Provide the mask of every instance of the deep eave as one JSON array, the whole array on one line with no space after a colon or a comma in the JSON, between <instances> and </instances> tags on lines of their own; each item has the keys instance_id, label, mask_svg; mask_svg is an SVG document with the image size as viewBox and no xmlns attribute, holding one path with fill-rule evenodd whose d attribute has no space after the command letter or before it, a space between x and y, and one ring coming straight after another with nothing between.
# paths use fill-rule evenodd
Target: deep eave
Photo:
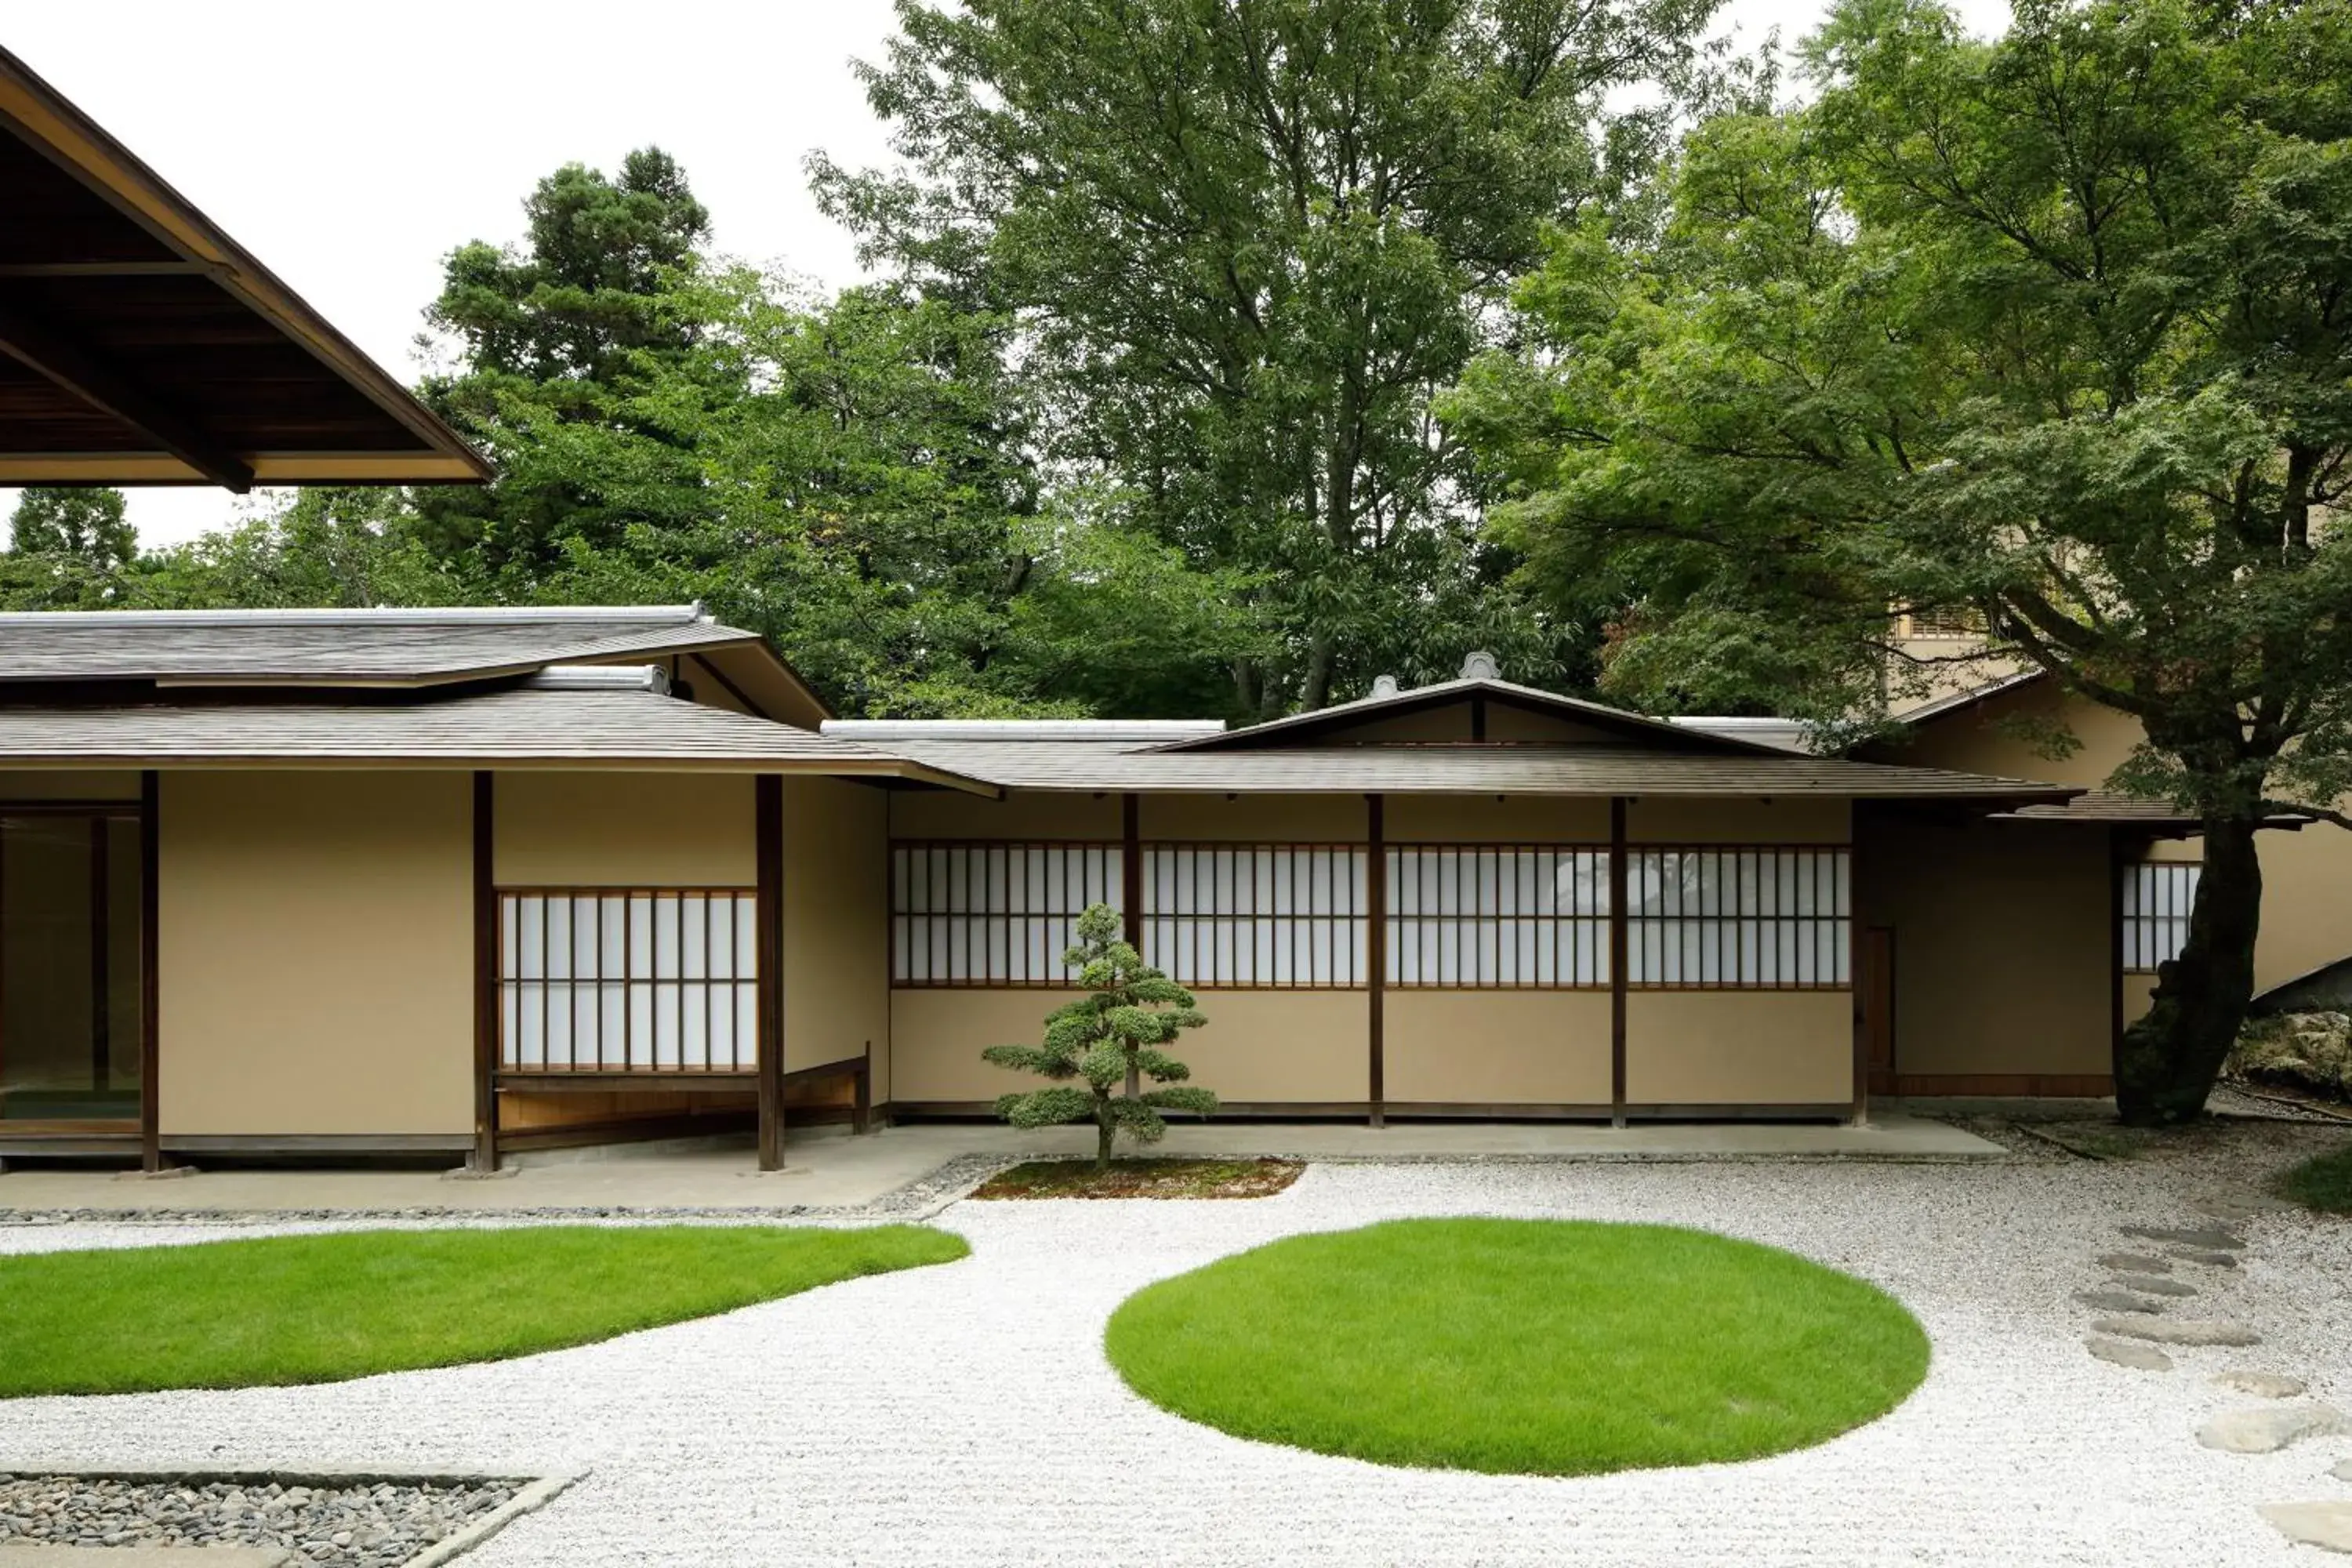
<instances>
[{"instance_id":1,"label":"deep eave","mask_svg":"<svg viewBox=\"0 0 2352 1568\"><path fill-rule=\"evenodd\" d=\"M0 200L10 215L0 231L0 485L226 485L479 483L493 476L486 459L146 164L12 54L0 48Z\"/></svg>"}]
</instances>

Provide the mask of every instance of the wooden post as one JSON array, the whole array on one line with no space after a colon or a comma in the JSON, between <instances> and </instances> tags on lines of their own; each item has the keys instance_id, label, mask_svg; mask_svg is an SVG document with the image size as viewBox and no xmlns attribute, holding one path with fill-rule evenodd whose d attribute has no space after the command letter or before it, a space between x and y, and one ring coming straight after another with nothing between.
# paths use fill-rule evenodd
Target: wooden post
<instances>
[{"instance_id":1,"label":"wooden post","mask_svg":"<svg viewBox=\"0 0 2352 1568\"><path fill-rule=\"evenodd\" d=\"M1865 934L1857 901L1861 845L1865 836L1861 830L1867 815L1864 803L1855 802L1849 805L1850 824L1845 894L1849 937L1848 962L1853 1049L1851 1125L1860 1128L1868 1124L1870 1077L1873 1055L1865 988Z\"/></svg>"},{"instance_id":2,"label":"wooden post","mask_svg":"<svg viewBox=\"0 0 2352 1568\"><path fill-rule=\"evenodd\" d=\"M112 818L100 815L86 818L89 837L89 929L91 952L90 980L91 1017L90 1062L91 1089L102 1094L110 1087L110 839Z\"/></svg>"},{"instance_id":3,"label":"wooden post","mask_svg":"<svg viewBox=\"0 0 2352 1568\"><path fill-rule=\"evenodd\" d=\"M756 901L755 905L758 1120L758 1169L772 1173L783 1167L783 1107L784 1041L782 995L782 917L783 866L782 781L780 775L760 774L755 781Z\"/></svg>"},{"instance_id":4,"label":"wooden post","mask_svg":"<svg viewBox=\"0 0 2352 1568\"><path fill-rule=\"evenodd\" d=\"M1368 997L1369 1069L1369 1125L1376 1129L1385 1127L1384 1009L1387 904L1384 795L1367 795L1367 879L1366 980Z\"/></svg>"},{"instance_id":5,"label":"wooden post","mask_svg":"<svg viewBox=\"0 0 2352 1568\"><path fill-rule=\"evenodd\" d=\"M1139 796L1132 792L1121 796L1122 844L1121 885L1123 939L1140 952L1143 943L1143 871L1139 823Z\"/></svg>"},{"instance_id":6,"label":"wooden post","mask_svg":"<svg viewBox=\"0 0 2352 1568\"><path fill-rule=\"evenodd\" d=\"M478 769L472 774L472 899L474 985L474 1140L469 1164L478 1173L489 1173L499 1170L497 1077L501 1057L500 911L495 884L495 773Z\"/></svg>"},{"instance_id":7,"label":"wooden post","mask_svg":"<svg viewBox=\"0 0 2352 1568\"><path fill-rule=\"evenodd\" d=\"M1612 1126L1622 1129L1627 1123L1627 1005L1631 959L1628 938L1628 801L1618 795L1611 800L1610 911L1611 1057L1612 1062Z\"/></svg>"},{"instance_id":8,"label":"wooden post","mask_svg":"<svg viewBox=\"0 0 2352 1568\"><path fill-rule=\"evenodd\" d=\"M142 772L140 812L142 887L141 890L142 985L140 1121L142 1170L152 1173L166 1168L160 1146L160 1071L159 966L160 899L159 875L160 773L152 769Z\"/></svg>"},{"instance_id":9,"label":"wooden post","mask_svg":"<svg viewBox=\"0 0 2352 1568\"><path fill-rule=\"evenodd\" d=\"M2111 1073L2119 1078L2125 1028L2125 947L2123 920L2125 880L2129 869L2126 832L2122 827L2110 826L2107 836L2108 859L2108 912L2110 966Z\"/></svg>"}]
</instances>

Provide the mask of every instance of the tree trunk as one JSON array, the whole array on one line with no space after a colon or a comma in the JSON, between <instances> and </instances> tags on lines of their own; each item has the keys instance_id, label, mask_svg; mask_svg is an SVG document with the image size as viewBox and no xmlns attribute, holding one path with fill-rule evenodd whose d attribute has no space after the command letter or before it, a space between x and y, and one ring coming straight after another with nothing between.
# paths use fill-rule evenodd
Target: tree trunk
<instances>
[{"instance_id":1,"label":"tree trunk","mask_svg":"<svg viewBox=\"0 0 2352 1568\"><path fill-rule=\"evenodd\" d=\"M1095 1167L1097 1173L1106 1173L1111 1159L1116 1126L1107 1100L1099 1103L1097 1112L1098 1141Z\"/></svg>"},{"instance_id":2,"label":"tree trunk","mask_svg":"<svg viewBox=\"0 0 2352 1568\"><path fill-rule=\"evenodd\" d=\"M2158 984L2148 1013L2125 1031L2116 1047L2115 1067L2119 1115L2128 1126L2164 1126L2201 1116L2208 1097L2242 1026L2253 988L2253 954L2259 929L2262 879L2252 820L2209 817L2204 825L2204 860L2185 944L2177 958L2159 965Z\"/></svg>"}]
</instances>

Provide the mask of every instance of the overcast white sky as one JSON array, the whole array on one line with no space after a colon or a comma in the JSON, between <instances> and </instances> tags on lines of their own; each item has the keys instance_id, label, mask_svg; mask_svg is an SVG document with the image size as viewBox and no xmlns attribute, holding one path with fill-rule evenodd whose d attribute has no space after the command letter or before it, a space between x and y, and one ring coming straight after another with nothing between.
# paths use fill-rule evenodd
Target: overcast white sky
<instances>
[{"instance_id":1,"label":"overcast white sky","mask_svg":"<svg viewBox=\"0 0 2352 1568\"><path fill-rule=\"evenodd\" d=\"M848 165L880 161L887 149L847 68L851 58L878 58L893 21L890 0L667 0L659 5L478 0L325 5L310 0L108 0L105 4L12 7L0 41L98 120L395 375L411 381L420 370L410 347L446 252L466 239L519 237L521 199L536 180L568 160L610 169L632 147L656 142L679 158L713 216L720 250L839 285L857 275L852 246L812 205L801 169L805 153L820 146ZM131 490L131 516L150 545L183 540L235 516L237 499L209 489ZM1776 25L1790 41L1815 25L1822 0L1730 0L1717 25L1753 42ZM1963 0L1963 14L1980 29L2005 19L2004 0ZM0 518L15 500L0 490Z\"/></svg>"}]
</instances>

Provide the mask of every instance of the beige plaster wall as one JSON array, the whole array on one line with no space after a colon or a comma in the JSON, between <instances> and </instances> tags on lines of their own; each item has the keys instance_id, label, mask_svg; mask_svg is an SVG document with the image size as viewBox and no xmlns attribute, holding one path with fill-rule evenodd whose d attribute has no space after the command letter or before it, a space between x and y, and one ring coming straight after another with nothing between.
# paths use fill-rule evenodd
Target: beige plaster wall
<instances>
[{"instance_id":1,"label":"beige plaster wall","mask_svg":"<svg viewBox=\"0 0 2352 1568\"><path fill-rule=\"evenodd\" d=\"M1627 833L1629 843L1709 845L1749 843L1776 844L1842 844L1850 840L1852 814L1846 799L1780 798L1769 801L1742 797L1680 798L1646 797L1628 803Z\"/></svg>"},{"instance_id":2,"label":"beige plaster wall","mask_svg":"<svg viewBox=\"0 0 2352 1568\"><path fill-rule=\"evenodd\" d=\"M1607 800L1559 797L1475 795L1421 796L1393 795L1385 798L1384 831L1389 842L1575 844L1606 846L1610 837L1610 808Z\"/></svg>"},{"instance_id":3,"label":"beige plaster wall","mask_svg":"<svg viewBox=\"0 0 2352 1568\"><path fill-rule=\"evenodd\" d=\"M1411 989L1386 992L1383 1016L1385 1097L1390 1102L1606 1105L1612 1096L1611 1005L1606 992L1486 990L1456 991Z\"/></svg>"},{"instance_id":4,"label":"beige plaster wall","mask_svg":"<svg viewBox=\"0 0 2352 1568\"><path fill-rule=\"evenodd\" d=\"M2151 1005L2157 977L2153 973L2127 973L2122 976L2122 1021L2126 1027L2146 1015Z\"/></svg>"},{"instance_id":5,"label":"beige plaster wall","mask_svg":"<svg viewBox=\"0 0 2352 1568\"><path fill-rule=\"evenodd\" d=\"M1143 840L1297 843L1361 843L1367 838L1369 805L1363 796L1355 795L1247 795L1230 800L1222 795L1162 795L1142 796L1139 803L1139 833Z\"/></svg>"},{"instance_id":6,"label":"beige plaster wall","mask_svg":"<svg viewBox=\"0 0 2352 1568\"><path fill-rule=\"evenodd\" d=\"M168 773L162 782L159 857L160 1122L163 1134L463 1134L472 1129L471 780L463 773Z\"/></svg>"},{"instance_id":7,"label":"beige plaster wall","mask_svg":"<svg viewBox=\"0 0 2352 1568\"><path fill-rule=\"evenodd\" d=\"M1627 1099L1633 1105L1843 1104L1852 1099L1853 1050L1852 993L1842 990L1798 992L1738 991L1633 992L1627 998Z\"/></svg>"},{"instance_id":8,"label":"beige plaster wall","mask_svg":"<svg viewBox=\"0 0 2352 1568\"><path fill-rule=\"evenodd\" d=\"M892 791L888 803L889 837L901 839L1119 840L1122 831L1122 807L1118 795L1084 793L1014 792L1003 800L992 801L958 792Z\"/></svg>"},{"instance_id":9,"label":"beige plaster wall","mask_svg":"<svg viewBox=\"0 0 2352 1568\"><path fill-rule=\"evenodd\" d=\"M1171 1052L1193 1068L1193 1080L1234 1102L1363 1102L1369 1092L1369 1002L1363 992L1202 991L1195 993L1209 1025L1182 1037ZM1038 1087L1044 1080L996 1068L980 1060L979 1052L991 1044L1032 1042L1041 1037L1045 1015L1078 994L1068 990L899 989L891 993L893 1100L900 1101L986 1101L1005 1091Z\"/></svg>"},{"instance_id":10,"label":"beige plaster wall","mask_svg":"<svg viewBox=\"0 0 2352 1568\"><path fill-rule=\"evenodd\" d=\"M2144 737L2137 719L2062 691L2047 680L2032 683L1925 727L1902 755L1907 763L2092 786L2102 786ZM2256 988L2265 990L2352 954L2352 833L2322 823L2295 832L2267 831L2257 838L2265 887L2261 931L2256 952ZM2047 759L2003 728L2021 717L2062 721L2082 744L2065 758ZM2198 843L2193 839L2158 843L2149 852L2156 858L2199 858Z\"/></svg>"},{"instance_id":11,"label":"beige plaster wall","mask_svg":"<svg viewBox=\"0 0 2352 1568\"><path fill-rule=\"evenodd\" d=\"M502 887L752 887L756 880L753 780L750 775L638 773L571 773L532 771L502 773L496 779L495 880Z\"/></svg>"},{"instance_id":12,"label":"beige plaster wall","mask_svg":"<svg viewBox=\"0 0 2352 1568\"><path fill-rule=\"evenodd\" d=\"M1857 910L1865 926L1891 926L1895 934L1895 1068L1899 1075L2104 1074L2111 1068L2113 950L2106 835L2058 825L1875 819L1867 823L1857 854Z\"/></svg>"},{"instance_id":13,"label":"beige plaster wall","mask_svg":"<svg viewBox=\"0 0 2352 1568\"><path fill-rule=\"evenodd\" d=\"M872 1047L875 1100L889 1096L886 792L872 786L814 777L787 779L783 785L784 1020L785 1062L788 1070L855 1057Z\"/></svg>"}]
</instances>

